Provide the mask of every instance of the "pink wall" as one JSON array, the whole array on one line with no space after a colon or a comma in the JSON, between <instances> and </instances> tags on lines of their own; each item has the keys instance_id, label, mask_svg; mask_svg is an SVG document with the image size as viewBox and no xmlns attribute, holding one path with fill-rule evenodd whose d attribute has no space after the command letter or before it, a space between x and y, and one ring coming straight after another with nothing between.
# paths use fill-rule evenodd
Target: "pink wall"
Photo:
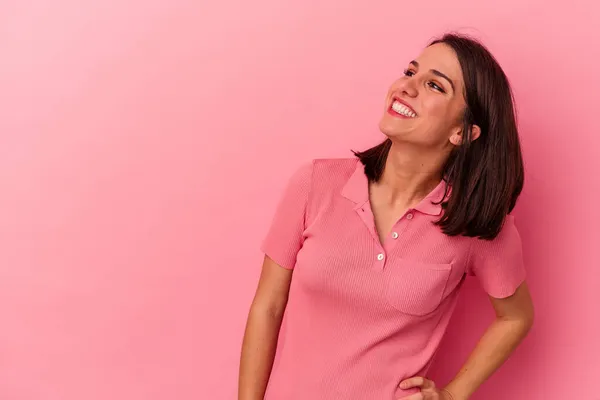
<instances>
[{"instance_id":1,"label":"pink wall","mask_svg":"<svg viewBox=\"0 0 600 400\"><path fill-rule=\"evenodd\" d=\"M490 400L513 399L549 400L587 396L600 376L600 254L598 130L600 39L597 3L508 0L496 3L463 0L351 2L347 1L129 1L4 1L0 5L0 316L0 398L8 400L201 399L235 399L240 339L262 259L258 248L285 180L300 162L312 157L349 155L349 148L361 148L378 140L377 124L386 87L430 38L448 29L469 27L492 48L512 80L516 94L528 170L526 190L516 211L538 313L536 327L512 359L474 398ZM492 315L488 303L475 283L469 282L433 373L443 380L456 370Z\"/></svg>"}]
</instances>

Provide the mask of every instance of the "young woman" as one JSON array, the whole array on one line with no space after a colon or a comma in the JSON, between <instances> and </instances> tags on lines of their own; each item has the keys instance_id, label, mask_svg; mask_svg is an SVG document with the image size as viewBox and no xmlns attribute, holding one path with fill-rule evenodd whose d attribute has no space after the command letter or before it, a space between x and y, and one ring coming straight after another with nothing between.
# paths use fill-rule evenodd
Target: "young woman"
<instances>
[{"instance_id":1,"label":"young woman","mask_svg":"<svg viewBox=\"0 0 600 400\"><path fill-rule=\"evenodd\" d=\"M468 37L450 34L430 44L389 89L379 128L388 137L384 142L349 159L319 159L302 166L291 178L262 247L265 255L260 281L249 315L242 350L239 383L239 400L308 400L467 399L504 362L528 332L533 322L533 305L526 285L520 237L511 214L523 186L524 174L511 90L504 72L485 47ZM466 275L475 275L488 295L497 316L453 380L441 389L425 376L446 329ZM285 328L278 343L282 320Z\"/></svg>"}]
</instances>

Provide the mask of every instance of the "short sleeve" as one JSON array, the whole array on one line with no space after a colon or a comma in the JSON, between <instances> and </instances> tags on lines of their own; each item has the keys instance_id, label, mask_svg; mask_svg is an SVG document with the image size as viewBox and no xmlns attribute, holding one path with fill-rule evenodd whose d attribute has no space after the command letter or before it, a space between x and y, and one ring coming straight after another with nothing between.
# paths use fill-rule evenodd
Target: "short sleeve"
<instances>
[{"instance_id":1,"label":"short sleeve","mask_svg":"<svg viewBox=\"0 0 600 400\"><path fill-rule=\"evenodd\" d=\"M296 170L289 180L276 208L270 227L262 243L261 250L278 264L287 269L293 269L296 262L296 257L303 244L303 237L306 221L306 214L311 185L313 167L313 163L307 163Z\"/></svg>"},{"instance_id":2,"label":"short sleeve","mask_svg":"<svg viewBox=\"0 0 600 400\"><path fill-rule=\"evenodd\" d=\"M492 240L486 240L474 238L472 243L468 274L476 277L485 291L491 296L497 298L503 298L511 296L525 279L526 275L524 264L521 239L518 231L515 225L513 216L508 215L502 229L497 237Z\"/></svg>"}]
</instances>

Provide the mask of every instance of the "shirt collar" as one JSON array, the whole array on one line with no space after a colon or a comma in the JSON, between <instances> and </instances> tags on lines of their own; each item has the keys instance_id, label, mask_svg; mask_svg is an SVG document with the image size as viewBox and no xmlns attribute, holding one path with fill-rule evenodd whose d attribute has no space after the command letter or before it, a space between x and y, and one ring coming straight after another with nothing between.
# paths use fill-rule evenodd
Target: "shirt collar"
<instances>
[{"instance_id":1,"label":"shirt collar","mask_svg":"<svg viewBox=\"0 0 600 400\"><path fill-rule=\"evenodd\" d=\"M343 188L341 194L346 198L356 203L356 207L360 207L369 201L368 183L368 179L365 174L363 165L358 159L355 170L349 178ZM444 197L445 187L445 182L443 179L426 197L413 208L425 214L436 216L442 215L442 205L437 203Z\"/></svg>"}]
</instances>

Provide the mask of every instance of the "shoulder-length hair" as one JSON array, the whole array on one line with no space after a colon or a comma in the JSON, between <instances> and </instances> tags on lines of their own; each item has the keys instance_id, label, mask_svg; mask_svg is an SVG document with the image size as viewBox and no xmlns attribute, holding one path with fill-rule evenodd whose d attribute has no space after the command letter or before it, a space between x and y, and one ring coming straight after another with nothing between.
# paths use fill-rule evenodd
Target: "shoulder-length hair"
<instances>
[{"instance_id":1,"label":"shoulder-length hair","mask_svg":"<svg viewBox=\"0 0 600 400\"><path fill-rule=\"evenodd\" d=\"M436 223L447 236L461 235L486 239L493 239L499 234L507 214L513 210L524 185L524 169L517 127L513 95L508 79L498 63L486 47L474 39L459 34L447 34L429 44L444 43L454 50L460 63L464 80L466 107L463 118L463 141L451 153L443 169L443 176L446 183L446 193L451 193L440 201L445 211ZM365 173L369 180L377 182L381 177L392 142L388 139L382 143L365 151L354 153L365 166ZM471 127L474 123L481 128L480 138L473 141Z\"/></svg>"}]
</instances>

